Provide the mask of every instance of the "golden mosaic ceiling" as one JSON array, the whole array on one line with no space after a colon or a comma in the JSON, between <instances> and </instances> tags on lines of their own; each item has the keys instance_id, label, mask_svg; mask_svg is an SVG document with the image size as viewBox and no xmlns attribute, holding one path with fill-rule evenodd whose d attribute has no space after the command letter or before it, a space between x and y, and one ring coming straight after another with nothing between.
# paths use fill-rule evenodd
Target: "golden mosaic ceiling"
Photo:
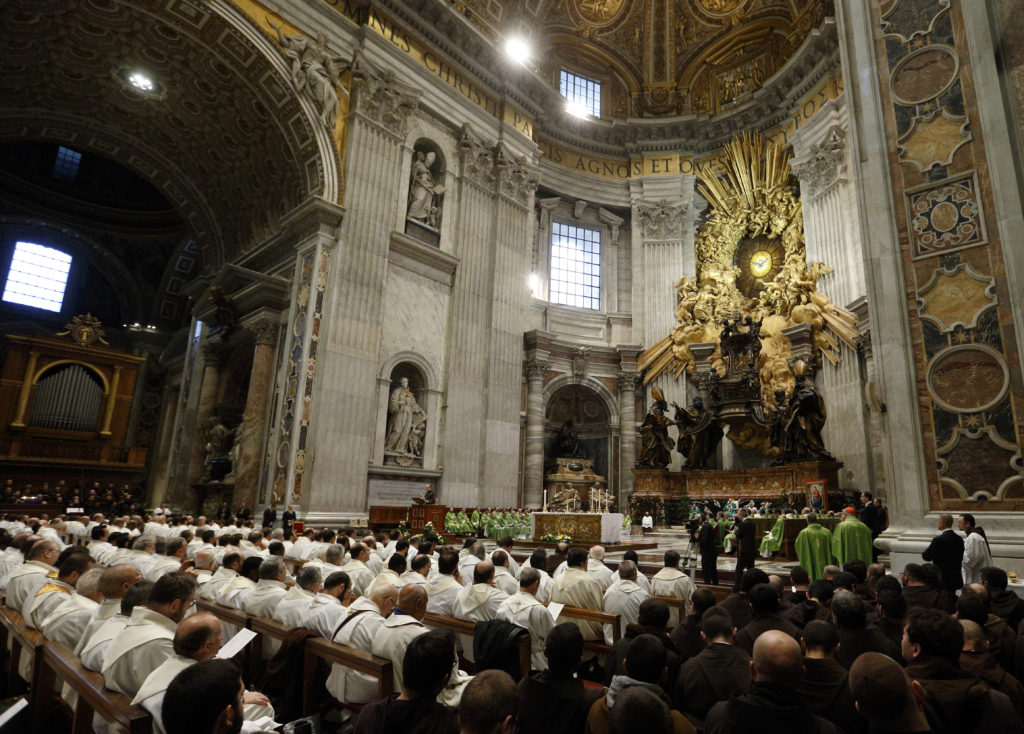
<instances>
[{"instance_id":1,"label":"golden mosaic ceiling","mask_svg":"<svg viewBox=\"0 0 1024 734\"><path fill-rule=\"evenodd\" d=\"M757 89L787 62L812 30L833 13L832 0L448 0L453 7L494 42L499 44L518 31L529 36L533 44L536 69L556 86L561 67L603 82L602 118L653 117L693 114L715 114Z\"/></svg>"}]
</instances>

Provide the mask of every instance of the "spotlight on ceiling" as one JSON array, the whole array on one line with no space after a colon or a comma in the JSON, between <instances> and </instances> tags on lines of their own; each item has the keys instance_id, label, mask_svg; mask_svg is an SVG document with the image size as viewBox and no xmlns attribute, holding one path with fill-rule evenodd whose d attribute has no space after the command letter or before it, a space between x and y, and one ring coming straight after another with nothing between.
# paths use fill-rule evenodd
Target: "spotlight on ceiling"
<instances>
[{"instance_id":1,"label":"spotlight on ceiling","mask_svg":"<svg viewBox=\"0 0 1024 734\"><path fill-rule=\"evenodd\" d=\"M566 111L571 115L582 118L589 117L590 114L586 106L579 102L571 101L566 101Z\"/></svg>"},{"instance_id":2,"label":"spotlight on ceiling","mask_svg":"<svg viewBox=\"0 0 1024 734\"><path fill-rule=\"evenodd\" d=\"M124 87L136 94L149 99L160 99L164 98L165 90L156 78L147 72L129 65L125 65L118 68L112 69L111 73Z\"/></svg>"},{"instance_id":3,"label":"spotlight on ceiling","mask_svg":"<svg viewBox=\"0 0 1024 734\"><path fill-rule=\"evenodd\" d=\"M525 64L531 57L531 49L526 40L521 37L512 37L507 40L505 47L506 54L514 61L521 64Z\"/></svg>"},{"instance_id":4,"label":"spotlight on ceiling","mask_svg":"<svg viewBox=\"0 0 1024 734\"><path fill-rule=\"evenodd\" d=\"M155 84L151 77L140 71L134 71L129 74L128 80L131 85L141 91L148 92L152 92L155 88Z\"/></svg>"}]
</instances>

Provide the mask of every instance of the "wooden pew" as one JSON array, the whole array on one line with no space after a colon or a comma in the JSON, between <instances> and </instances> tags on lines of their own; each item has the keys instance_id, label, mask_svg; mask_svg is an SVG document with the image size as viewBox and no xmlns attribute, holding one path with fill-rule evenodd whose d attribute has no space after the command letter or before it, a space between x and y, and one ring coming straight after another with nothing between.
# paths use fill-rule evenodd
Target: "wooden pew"
<instances>
[{"instance_id":1,"label":"wooden pew","mask_svg":"<svg viewBox=\"0 0 1024 734\"><path fill-rule=\"evenodd\" d=\"M8 639L10 643L10 656L7 662L7 695L11 696L24 690L31 681L32 671L28 680L22 680L19 671L19 664L23 651L30 657L33 671L38 664L40 650L46 641L42 633L27 627L21 614L13 609L2 607L0 611L0 627L3 631L0 641L0 649L6 650Z\"/></svg>"},{"instance_id":2,"label":"wooden pew","mask_svg":"<svg viewBox=\"0 0 1024 734\"><path fill-rule=\"evenodd\" d=\"M382 699L393 691L393 671L391 662L364 652L326 640L320 637L312 637L307 640L304 653L304 662L303 679L305 683L303 690L303 710L306 715L314 713L318 693L324 688L326 681L320 680L317 671L319 661L323 660L329 664L338 664L376 678L378 684L377 697ZM351 709L360 709L361 705L345 706Z\"/></svg>"},{"instance_id":3,"label":"wooden pew","mask_svg":"<svg viewBox=\"0 0 1024 734\"><path fill-rule=\"evenodd\" d=\"M250 628L250 616L242 611L205 600L196 600L197 610L211 613L219 619L225 629L225 641L235 633L230 632L228 626L237 630ZM254 668L253 657L258 661L262 661L261 650L254 647L255 639L242 652L241 662L247 675L251 675ZM251 677L248 682L252 682Z\"/></svg>"},{"instance_id":4,"label":"wooden pew","mask_svg":"<svg viewBox=\"0 0 1024 734\"><path fill-rule=\"evenodd\" d=\"M621 638L621 630L619 620L620 615L615 613L565 606L556 620L556 624L569 619L578 619L602 625L602 638L597 641L585 641L584 649L602 655L609 653L612 648L604 641L603 632L603 625L607 624L612 625L612 634L613 644Z\"/></svg>"},{"instance_id":5,"label":"wooden pew","mask_svg":"<svg viewBox=\"0 0 1024 734\"><path fill-rule=\"evenodd\" d=\"M77 693L77 698L72 719L72 734L87 734L92 731L94 712L106 721L129 734L147 734L152 731L153 724L151 715L140 707L131 705L132 697L105 688L102 674L85 669L80 660L65 646L58 642L47 641L43 646L35 667L32 695L32 734L42 734L53 729L45 714L52 704L59 702L56 683L61 680Z\"/></svg>"},{"instance_id":6,"label":"wooden pew","mask_svg":"<svg viewBox=\"0 0 1024 734\"><path fill-rule=\"evenodd\" d=\"M424 624L431 627L437 627L450 629L458 635L462 641L464 659L475 666L475 661L472 655L476 624L475 622L442 615L427 613L423 620ZM518 658L522 677L528 675L531 668L531 656L532 652L530 634L518 636L516 641Z\"/></svg>"},{"instance_id":7,"label":"wooden pew","mask_svg":"<svg viewBox=\"0 0 1024 734\"><path fill-rule=\"evenodd\" d=\"M719 584L720 585L702 584L697 584L697 588L706 588L711 590L715 595L716 603L718 603L731 594L733 590L732 586Z\"/></svg>"},{"instance_id":8,"label":"wooden pew","mask_svg":"<svg viewBox=\"0 0 1024 734\"><path fill-rule=\"evenodd\" d=\"M671 597L656 595L651 597L664 601L669 608L670 613L669 624L669 629L673 628L682 622L686 617L686 604L684 600L675 597Z\"/></svg>"},{"instance_id":9,"label":"wooden pew","mask_svg":"<svg viewBox=\"0 0 1024 734\"><path fill-rule=\"evenodd\" d=\"M251 679L256 681L264 666L277 651L285 637L294 629L271 619L249 615L249 629L258 634L251 644L252 648L249 662ZM274 640L279 644L273 644Z\"/></svg>"}]
</instances>

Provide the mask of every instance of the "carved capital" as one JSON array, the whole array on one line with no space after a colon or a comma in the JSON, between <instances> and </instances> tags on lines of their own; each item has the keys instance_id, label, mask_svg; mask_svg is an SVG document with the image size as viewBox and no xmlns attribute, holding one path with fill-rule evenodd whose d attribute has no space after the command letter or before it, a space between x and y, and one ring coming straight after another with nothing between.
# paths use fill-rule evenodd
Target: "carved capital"
<instances>
[{"instance_id":1,"label":"carved capital","mask_svg":"<svg viewBox=\"0 0 1024 734\"><path fill-rule=\"evenodd\" d=\"M511 158L507 157L499 151L495 160L499 182L499 191L502 196L523 207L528 207L536 190L539 179L535 173L527 166L522 158Z\"/></svg>"},{"instance_id":2,"label":"carved capital","mask_svg":"<svg viewBox=\"0 0 1024 734\"><path fill-rule=\"evenodd\" d=\"M548 361L535 359L528 359L525 363L527 378L530 379L536 379L543 378L550 364Z\"/></svg>"},{"instance_id":3,"label":"carved capital","mask_svg":"<svg viewBox=\"0 0 1024 734\"><path fill-rule=\"evenodd\" d=\"M484 188L490 189L494 186L497 176L495 149L474 137L467 125L463 127L459 143L460 155L462 166L462 176Z\"/></svg>"},{"instance_id":4,"label":"carved capital","mask_svg":"<svg viewBox=\"0 0 1024 734\"><path fill-rule=\"evenodd\" d=\"M616 379L619 392L635 392L641 377L640 373L627 371L621 371L616 374Z\"/></svg>"},{"instance_id":5,"label":"carved capital","mask_svg":"<svg viewBox=\"0 0 1024 734\"><path fill-rule=\"evenodd\" d=\"M279 324L264 319L257 322L250 327L253 337L254 343L260 346L260 344L273 346L277 343L279 331Z\"/></svg>"},{"instance_id":6,"label":"carved capital","mask_svg":"<svg viewBox=\"0 0 1024 734\"><path fill-rule=\"evenodd\" d=\"M689 205L682 202L674 203L663 200L652 204L637 202L634 206L634 215L637 219L643 240L681 240L683 229L683 221L689 210Z\"/></svg>"},{"instance_id":7,"label":"carved capital","mask_svg":"<svg viewBox=\"0 0 1024 734\"><path fill-rule=\"evenodd\" d=\"M847 145L845 129L835 125L821 142L811 146L807 155L800 160L794 160L791 166L792 173L800 180L802 194L811 200L829 190L847 176Z\"/></svg>"},{"instance_id":8,"label":"carved capital","mask_svg":"<svg viewBox=\"0 0 1024 734\"><path fill-rule=\"evenodd\" d=\"M204 360L208 364L218 366L226 359L228 349L222 342L216 341L207 341L201 348Z\"/></svg>"},{"instance_id":9,"label":"carved capital","mask_svg":"<svg viewBox=\"0 0 1024 734\"><path fill-rule=\"evenodd\" d=\"M353 104L355 112L400 138L405 138L408 120L416 108L417 96L412 89L399 82L395 73L390 70L379 70L366 61L362 54L357 52L352 69Z\"/></svg>"}]
</instances>

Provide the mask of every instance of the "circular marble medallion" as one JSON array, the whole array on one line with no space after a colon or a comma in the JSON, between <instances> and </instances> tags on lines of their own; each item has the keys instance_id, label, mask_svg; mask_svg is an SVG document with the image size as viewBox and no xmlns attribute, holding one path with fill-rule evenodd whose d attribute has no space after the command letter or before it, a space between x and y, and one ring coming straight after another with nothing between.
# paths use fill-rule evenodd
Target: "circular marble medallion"
<instances>
[{"instance_id":1,"label":"circular marble medallion","mask_svg":"<svg viewBox=\"0 0 1024 734\"><path fill-rule=\"evenodd\" d=\"M932 361L927 372L927 386L932 397L941 408L958 413L973 413L987 410L999 402L1005 396L1009 383L1009 372L1001 354L987 346L976 344L966 344L951 347L942 351Z\"/></svg>"},{"instance_id":2,"label":"circular marble medallion","mask_svg":"<svg viewBox=\"0 0 1024 734\"><path fill-rule=\"evenodd\" d=\"M949 201L943 201L936 205L931 211L929 216L932 227L941 232L947 232L953 229L956 225L959 218L959 213L957 207Z\"/></svg>"},{"instance_id":3,"label":"circular marble medallion","mask_svg":"<svg viewBox=\"0 0 1024 734\"><path fill-rule=\"evenodd\" d=\"M903 105L916 105L939 96L956 80L959 68L959 61L953 50L946 46L931 44L908 55L898 63L892 74L892 90L897 102Z\"/></svg>"}]
</instances>

